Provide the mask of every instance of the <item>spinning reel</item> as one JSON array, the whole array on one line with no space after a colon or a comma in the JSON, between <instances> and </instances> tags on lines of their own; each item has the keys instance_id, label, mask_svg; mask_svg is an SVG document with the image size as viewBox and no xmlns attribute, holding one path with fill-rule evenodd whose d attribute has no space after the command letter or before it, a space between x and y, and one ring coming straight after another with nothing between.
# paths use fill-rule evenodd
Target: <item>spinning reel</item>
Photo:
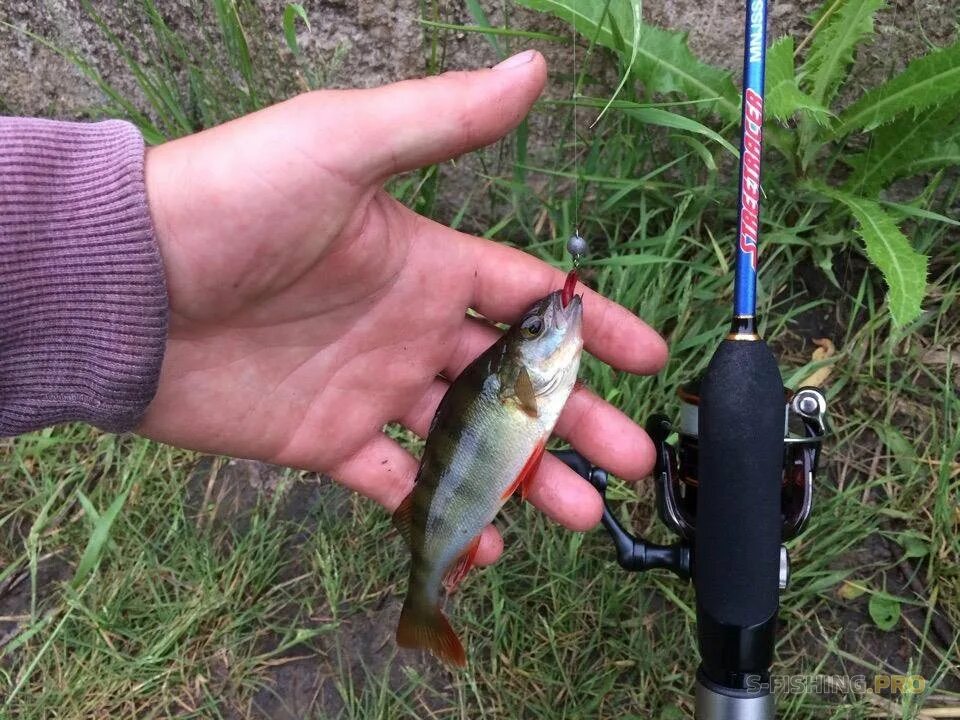
<instances>
[{"instance_id":1,"label":"spinning reel","mask_svg":"<svg viewBox=\"0 0 960 720\"><path fill-rule=\"evenodd\" d=\"M559 451L555 454L597 489L604 501L603 523L617 550L617 561L625 570L638 572L656 568L668 569L682 579L690 579L696 526L699 452L699 409L698 382L680 388L680 425L674 445L670 441L674 428L666 416L658 414L649 418L646 429L656 447L657 454L654 475L657 513L662 523L680 538L670 546L658 545L632 535L616 519L606 499L607 475L605 470L593 466L574 450ZM785 413L783 449L783 477L781 487L782 540L786 541L802 533L811 512L814 485L823 438L826 433L826 399L817 387L804 387L794 392L785 388ZM789 577L789 567L785 547L781 554L780 587L785 590Z\"/></svg>"}]
</instances>

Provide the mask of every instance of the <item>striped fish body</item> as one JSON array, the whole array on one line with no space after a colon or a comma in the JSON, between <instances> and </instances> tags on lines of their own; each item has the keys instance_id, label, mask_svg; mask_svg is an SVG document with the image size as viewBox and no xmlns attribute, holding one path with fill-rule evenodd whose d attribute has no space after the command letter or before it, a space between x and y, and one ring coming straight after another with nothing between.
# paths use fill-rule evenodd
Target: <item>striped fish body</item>
<instances>
[{"instance_id":1,"label":"striped fish body","mask_svg":"<svg viewBox=\"0 0 960 720\"><path fill-rule=\"evenodd\" d=\"M582 342L580 335L581 305L577 297L564 309L557 291L535 304L522 320L476 360L451 384L438 409L429 432L414 488L395 513L395 523L407 539L411 555L409 585L397 635L400 646L425 648L458 666L466 663L463 648L439 607L442 585L455 585L470 568L482 529L491 522L516 488L532 479L545 445L576 380Z\"/></svg>"}]
</instances>

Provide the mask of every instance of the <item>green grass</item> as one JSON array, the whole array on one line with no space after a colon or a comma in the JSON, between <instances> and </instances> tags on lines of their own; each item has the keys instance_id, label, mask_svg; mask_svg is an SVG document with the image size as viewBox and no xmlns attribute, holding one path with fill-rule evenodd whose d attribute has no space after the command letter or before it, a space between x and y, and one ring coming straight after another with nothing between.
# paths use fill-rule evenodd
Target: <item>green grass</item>
<instances>
[{"instance_id":1,"label":"green grass","mask_svg":"<svg viewBox=\"0 0 960 720\"><path fill-rule=\"evenodd\" d=\"M3 442L0 466L0 718L283 717L280 709L314 718L688 717L692 709L691 682L697 661L692 589L668 575L626 575L613 564L613 551L601 531L578 536L556 527L528 506L510 503L499 521L508 545L502 562L473 576L449 606L467 642L471 668L455 674L411 653L398 654L391 640L404 581L405 553L383 510L309 475L270 469L268 488L249 465L207 460L143 440L68 425ZM765 210L765 243L761 293L763 334L777 346L784 375L794 386L813 370L811 339L824 329L837 347L827 383L832 423L810 526L791 546L793 581L782 601L777 673L834 675L923 674L929 682L922 696L877 697L859 692L787 695L779 700L783 718L917 717L918 709L960 705L960 543L960 394L960 249L954 227L918 217L904 222L915 248L931 256L930 286L923 316L905 330L891 328L880 275L863 260L851 235L816 236L821 217L771 186ZM675 389L702 369L727 325L733 221L732 172L720 146L696 132L650 126L615 103L598 130L573 139L570 104L545 100L534 112L554 119L556 145L537 155L533 129L456 167L428 168L395 181L393 191L413 207L472 231L494 234L560 266L580 202L578 225L593 247L583 274L595 288L632 309L667 336L672 352L667 369L651 379L623 376L589 359L582 374L589 385L641 422L653 411L677 412ZM171 66L188 63L187 83L156 59L180 42L154 21L149 63L131 67L164 91L136 112L161 135L177 135L290 92L260 83L257 64L272 57L262 46L248 65L238 41L211 31L207 43L169 58ZM637 531L663 541L649 484L632 491L616 483L611 492L622 518ZM960 178L954 169L932 179L921 208L949 216L960 198ZM425 52L438 71L450 37L435 3L424 2ZM897 599L903 615L890 632L878 630L867 611L871 597ZM505 53L527 42L474 14L473 21ZM222 32L255 22L251 7L220 3ZM444 188L456 172L469 173L478 189L452 206ZM610 91L583 76L584 93ZM621 101L646 105L627 87ZM290 678L314 683L301 693ZM124 505L109 528L109 508ZM216 78L240 79L234 91ZM214 70L203 59L228 58ZM580 109L579 124L597 110ZM108 99L108 112L125 112Z\"/></svg>"}]
</instances>

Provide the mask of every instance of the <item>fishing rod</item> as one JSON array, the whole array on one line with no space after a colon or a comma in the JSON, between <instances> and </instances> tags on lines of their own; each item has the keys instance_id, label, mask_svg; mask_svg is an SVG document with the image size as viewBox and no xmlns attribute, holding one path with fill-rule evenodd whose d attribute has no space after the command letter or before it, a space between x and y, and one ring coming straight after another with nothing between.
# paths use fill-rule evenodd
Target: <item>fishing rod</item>
<instances>
[{"instance_id":1,"label":"fishing rod","mask_svg":"<svg viewBox=\"0 0 960 720\"><path fill-rule=\"evenodd\" d=\"M657 448L655 479L658 516L680 539L664 547L633 536L618 523L606 500L607 474L573 451L558 452L559 457L596 487L604 500L603 523L617 550L617 562L629 572L663 568L693 582L696 595L697 634L701 660L696 679L695 717L699 720L771 720L776 714L771 678L780 591L788 586L790 565L784 542L800 533L811 511L813 488L825 427L826 401L820 389L806 386L793 392L784 387L776 359L758 332L756 301L766 28L766 0L747 0L746 10L736 255L733 314L730 330L712 357L703 376L678 390L681 403L676 445L670 442L675 428L664 415L651 416L646 427Z\"/></svg>"}]
</instances>

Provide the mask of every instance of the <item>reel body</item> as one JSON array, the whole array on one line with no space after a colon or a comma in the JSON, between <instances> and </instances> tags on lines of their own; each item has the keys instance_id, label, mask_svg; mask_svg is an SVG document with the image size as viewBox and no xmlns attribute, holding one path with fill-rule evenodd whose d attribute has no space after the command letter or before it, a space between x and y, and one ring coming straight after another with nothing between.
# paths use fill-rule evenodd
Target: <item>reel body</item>
<instances>
[{"instance_id":1,"label":"reel body","mask_svg":"<svg viewBox=\"0 0 960 720\"><path fill-rule=\"evenodd\" d=\"M668 546L661 546L633 536L617 521L606 500L607 472L593 466L582 456L570 449L553 453L594 486L604 499L603 523L618 551L618 563L628 571L642 571L655 568L669 569L682 579L689 579L692 566L692 550L695 537L699 478L699 385L695 383L682 387L678 394L681 400L681 421L676 440L671 442L674 428L667 417L659 414L650 417L645 428L655 444L657 454L654 476L657 511L662 522L679 537L678 542ZM782 541L790 540L802 531L812 510L813 491L823 438L826 433L826 399L817 387L805 387L793 392L785 387L783 458L783 476L781 491ZM781 583L785 589L789 577L785 574Z\"/></svg>"}]
</instances>

